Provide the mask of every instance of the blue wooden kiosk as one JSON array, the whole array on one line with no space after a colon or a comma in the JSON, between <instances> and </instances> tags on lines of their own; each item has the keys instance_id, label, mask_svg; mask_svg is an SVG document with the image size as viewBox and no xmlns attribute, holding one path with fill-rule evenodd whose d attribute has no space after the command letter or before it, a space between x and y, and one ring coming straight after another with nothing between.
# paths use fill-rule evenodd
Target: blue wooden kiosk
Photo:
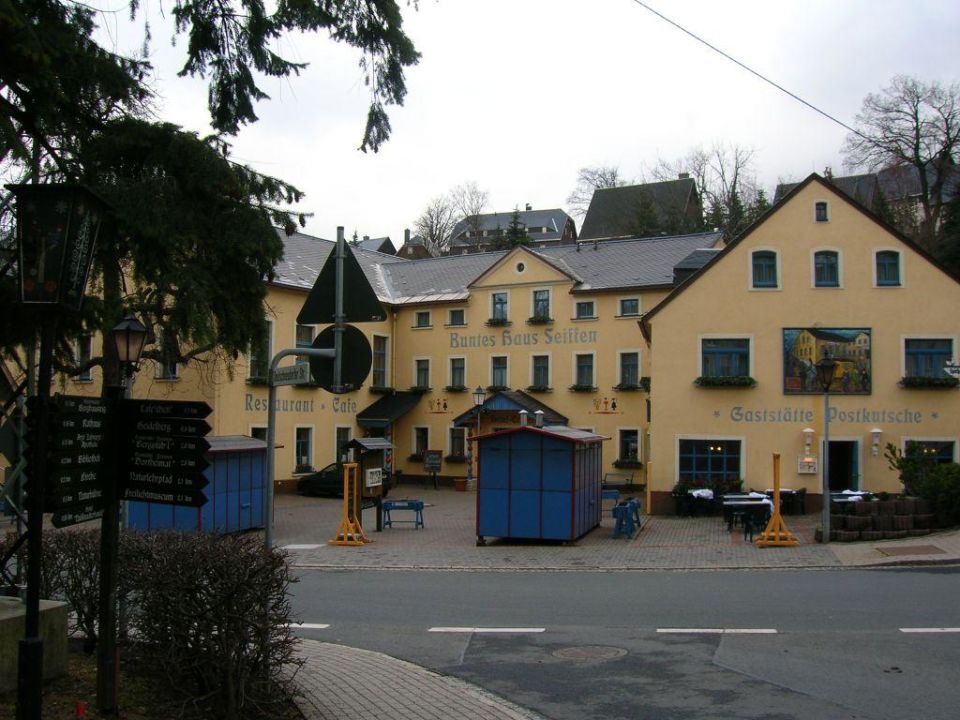
<instances>
[{"instance_id":1,"label":"blue wooden kiosk","mask_svg":"<svg viewBox=\"0 0 960 720\"><path fill-rule=\"evenodd\" d=\"M486 537L564 541L574 541L601 524L602 441L608 438L592 433L563 426L520 426L475 437L478 444L477 545L484 545Z\"/></svg>"},{"instance_id":2,"label":"blue wooden kiosk","mask_svg":"<svg viewBox=\"0 0 960 720\"><path fill-rule=\"evenodd\" d=\"M245 436L219 436L206 438L211 446L205 456L210 464L203 473L210 482L203 491L209 500L201 507L181 507L141 501L129 501L127 518L130 529L149 531L165 529L186 530L220 533L235 532L264 527L264 494L267 445L265 441Z\"/></svg>"}]
</instances>

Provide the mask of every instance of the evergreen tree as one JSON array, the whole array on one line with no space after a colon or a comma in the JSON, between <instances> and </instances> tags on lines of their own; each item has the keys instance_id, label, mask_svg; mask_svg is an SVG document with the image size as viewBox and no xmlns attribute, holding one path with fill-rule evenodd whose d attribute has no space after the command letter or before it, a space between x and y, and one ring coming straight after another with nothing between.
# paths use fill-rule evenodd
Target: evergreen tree
<instances>
[{"instance_id":1,"label":"evergreen tree","mask_svg":"<svg viewBox=\"0 0 960 720\"><path fill-rule=\"evenodd\" d=\"M507 249L522 245L527 246L532 244L525 225L520 221L520 210L516 206L505 231L501 232L499 228L494 240L493 245L494 249Z\"/></svg>"}]
</instances>

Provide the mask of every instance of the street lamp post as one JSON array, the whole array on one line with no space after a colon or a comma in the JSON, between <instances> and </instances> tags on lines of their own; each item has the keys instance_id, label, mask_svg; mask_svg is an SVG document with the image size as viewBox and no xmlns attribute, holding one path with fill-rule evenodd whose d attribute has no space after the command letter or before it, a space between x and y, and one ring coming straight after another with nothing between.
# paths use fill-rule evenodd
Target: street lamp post
<instances>
[{"instance_id":1,"label":"street lamp post","mask_svg":"<svg viewBox=\"0 0 960 720\"><path fill-rule=\"evenodd\" d=\"M478 386L472 393L472 397L476 414L476 435L480 436L480 425L482 408L486 394L482 386ZM470 474L472 469L473 457L471 456L468 459L468 484L471 479ZM477 446L477 461L479 461L479 446ZM478 465L476 476L479 480L479 467ZM471 454L468 446L468 455L472 455Z\"/></svg>"},{"instance_id":2,"label":"street lamp post","mask_svg":"<svg viewBox=\"0 0 960 720\"><path fill-rule=\"evenodd\" d=\"M101 520L99 630L97 646L97 705L101 712L111 715L117 711L118 701L117 615L118 611L117 576L119 533L120 472L125 459L118 457L117 439L121 433L122 415L121 405L127 383L131 382L145 343L147 332L145 327L136 317L129 315L111 329L107 342L115 350L119 368L117 379L105 386L105 395L109 403L111 422L114 426L110 436L112 451L107 454L114 459L112 467L105 479L103 516Z\"/></svg>"},{"instance_id":3,"label":"street lamp post","mask_svg":"<svg viewBox=\"0 0 960 720\"><path fill-rule=\"evenodd\" d=\"M822 519L822 534L821 541L827 544L830 540L830 493L829 470L829 391L835 375L837 361L826 357L816 363L817 377L823 391L824 401L824 439L822 465L822 492L823 496Z\"/></svg>"}]
</instances>

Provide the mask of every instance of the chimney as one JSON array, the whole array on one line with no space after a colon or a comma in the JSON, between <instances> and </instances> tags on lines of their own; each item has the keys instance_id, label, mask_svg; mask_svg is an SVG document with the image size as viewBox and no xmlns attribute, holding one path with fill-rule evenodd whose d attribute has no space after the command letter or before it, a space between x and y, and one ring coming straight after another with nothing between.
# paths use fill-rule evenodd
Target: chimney
<instances>
[{"instance_id":1,"label":"chimney","mask_svg":"<svg viewBox=\"0 0 960 720\"><path fill-rule=\"evenodd\" d=\"M408 244L410 240L410 231L407 227L404 230L404 244Z\"/></svg>"},{"instance_id":2,"label":"chimney","mask_svg":"<svg viewBox=\"0 0 960 720\"><path fill-rule=\"evenodd\" d=\"M520 427L528 427L528 411L522 409L519 413Z\"/></svg>"},{"instance_id":3,"label":"chimney","mask_svg":"<svg viewBox=\"0 0 960 720\"><path fill-rule=\"evenodd\" d=\"M526 203L525 208L526 211L532 211L532 206L530 203Z\"/></svg>"},{"instance_id":4,"label":"chimney","mask_svg":"<svg viewBox=\"0 0 960 720\"><path fill-rule=\"evenodd\" d=\"M364 242L366 242L370 240L370 236L368 235L364 235L362 239L363 239Z\"/></svg>"},{"instance_id":5,"label":"chimney","mask_svg":"<svg viewBox=\"0 0 960 720\"><path fill-rule=\"evenodd\" d=\"M678 174L678 179L689 179L690 176L688 172L682 172Z\"/></svg>"},{"instance_id":6,"label":"chimney","mask_svg":"<svg viewBox=\"0 0 960 720\"><path fill-rule=\"evenodd\" d=\"M544 427L543 426L544 411L538 409L535 413L535 423L536 427L540 428Z\"/></svg>"}]
</instances>

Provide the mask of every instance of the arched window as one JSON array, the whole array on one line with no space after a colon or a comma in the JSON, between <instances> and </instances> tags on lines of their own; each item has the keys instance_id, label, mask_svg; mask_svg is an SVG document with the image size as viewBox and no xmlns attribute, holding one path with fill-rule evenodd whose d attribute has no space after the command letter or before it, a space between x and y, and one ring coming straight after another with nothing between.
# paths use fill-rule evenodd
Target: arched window
<instances>
[{"instance_id":1,"label":"arched window","mask_svg":"<svg viewBox=\"0 0 960 720\"><path fill-rule=\"evenodd\" d=\"M900 266L900 253L893 250L885 250L883 251L878 251L875 256L876 266L876 285L882 287L897 287L901 285Z\"/></svg>"}]
</instances>

